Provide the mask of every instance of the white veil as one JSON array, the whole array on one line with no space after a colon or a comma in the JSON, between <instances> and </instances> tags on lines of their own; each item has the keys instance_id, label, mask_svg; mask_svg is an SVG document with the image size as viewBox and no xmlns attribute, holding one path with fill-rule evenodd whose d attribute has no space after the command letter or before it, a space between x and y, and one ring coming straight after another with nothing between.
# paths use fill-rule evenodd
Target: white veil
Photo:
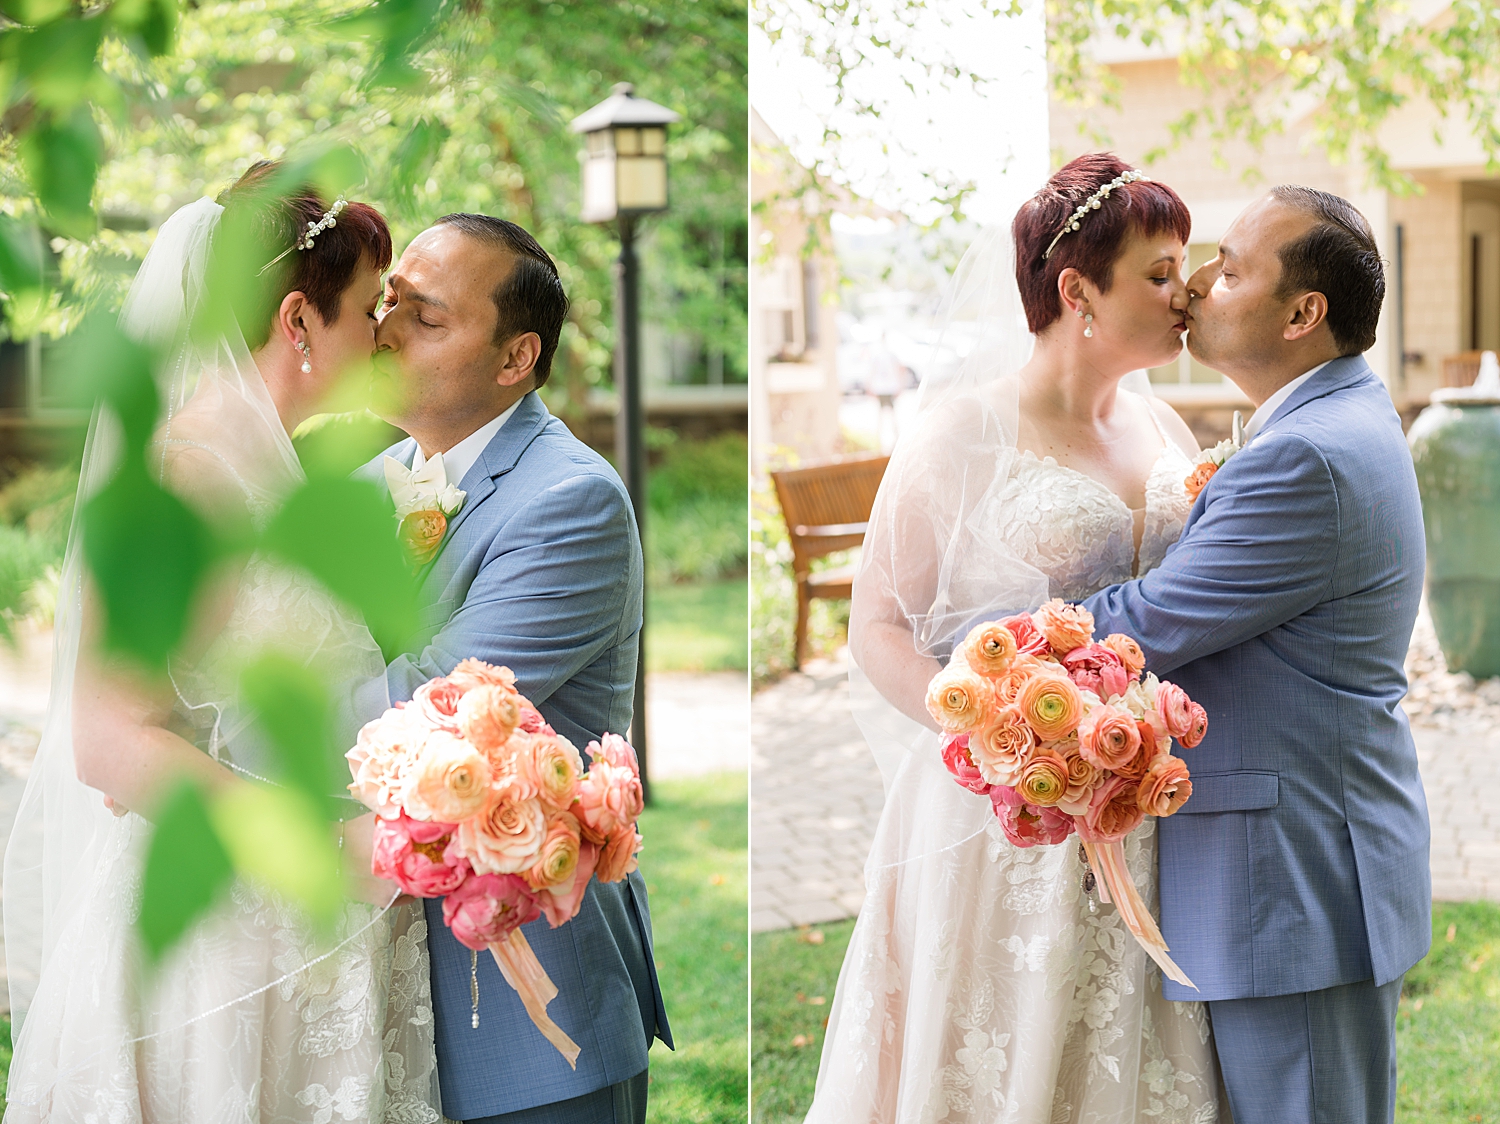
<instances>
[{"instance_id":1,"label":"white veil","mask_svg":"<svg viewBox=\"0 0 1500 1124\"><path fill-rule=\"evenodd\" d=\"M76 778L72 737L75 673L78 661L85 583L79 521L86 502L110 481L123 449L119 425L112 415L96 408L85 447L76 509L68 543L57 606L51 696L43 734L4 856L5 953L17 1064L12 1071L12 1097L46 1104L52 1089L117 1045L102 1027L96 1041L73 1043L72 1066L47 1043L25 1041L29 1014L42 1009L38 990L66 964L47 972L54 954L76 957L78 923L99 911L97 871L144 846L147 825L133 814L116 820L97 792ZM205 290L213 238L224 208L205 197L176 211L162 226L130 289L119 320L127 335L153 346L164 360L157 369L163 411L148 457L156 479L212 519L198 486L206 475L218 481L208 491L258 527L306 477L243 335L233 323L208 340L189 330ZM279 772L245 710L236 703L237 663L254 656L238 629L244 615L238 601L230 625L194 666L169 668L177 697L173 719L203 751L241 774L273 779ZM341 688L384 676L384 659L365 625L311 582L268 582L287 603L285 634L271 641L285 653L337 676ZM156 1031L163 1035L294 977L332 953L312 957L292 950L274 961L280 979L246 992L206 988L200 1006L193 995L175 1008L179 1025ZM48 1025L55 1021L54 984L47 994ZM276 565L255 555L245 573ZM340 949L380 920L379 916L342 941ZM95 965L77 962L71 971L88 974Z\"/></svg>"}]
</instances>

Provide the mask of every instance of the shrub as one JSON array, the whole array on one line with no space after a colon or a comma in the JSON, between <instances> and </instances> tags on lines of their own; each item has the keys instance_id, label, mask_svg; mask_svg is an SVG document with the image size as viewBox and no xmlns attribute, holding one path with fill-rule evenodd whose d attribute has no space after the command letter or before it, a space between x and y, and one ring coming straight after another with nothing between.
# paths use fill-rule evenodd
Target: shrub
<instances>
[{"instance_id":1,"label":"shrub","mask_svg":"<svg viewBox=\"0 0 1500 1124\"><path fill-rule=\"evenodd\" d=\"M647 476L648 508L646 543L648 573L654 583L706 581L745 573L748 551L747 520L747 442L743 434L729 433L704 441L682 441L658 431L654 443L662 450Z\"/></svg>"}]
</instances>

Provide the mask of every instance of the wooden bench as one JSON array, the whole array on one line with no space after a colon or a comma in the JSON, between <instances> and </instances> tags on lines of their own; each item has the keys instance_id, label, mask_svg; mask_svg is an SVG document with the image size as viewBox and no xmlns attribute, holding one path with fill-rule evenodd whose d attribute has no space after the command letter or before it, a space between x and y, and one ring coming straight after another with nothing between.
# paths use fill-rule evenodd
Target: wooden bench
<instances>
[{"instance_id":1,"label":"wooden bench","mask_svg":"<svg viewBox=\"0 0 1500 1124\"><path fill-rule=\"evenodd\" d=\"M797 593L794 666L800 667L805 655L811 600L850 598L855 567L850 565L813 573L809 567L815 559L862 545L875 497L890 457L884 455L859 455L770 473L789 535Z\"/></svg>"}]
</instances>

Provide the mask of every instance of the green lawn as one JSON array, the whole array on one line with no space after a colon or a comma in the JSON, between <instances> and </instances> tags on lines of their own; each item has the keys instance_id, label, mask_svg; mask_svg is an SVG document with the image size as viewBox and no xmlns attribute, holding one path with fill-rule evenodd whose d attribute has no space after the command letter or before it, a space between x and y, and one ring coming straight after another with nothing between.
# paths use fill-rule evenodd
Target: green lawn
<instances>
[{"instance_id":1,"label":"green lawn","mask_svg":"<svg viewBox=\"0 0 1500 1124\"><path fill-rule=\"evenodd\" d=\"M671 1053L658 1041L651 1050L650 1124L743 1124L747 1102L747 919L748 873L746 775L732 774L654 783L653 804L642 818L640 830L647 843L640 859L650 898L657 966L677 1048Z\"/></svg>"},{"instance_id":2,"label":"green lawn","mask_svg":"<svg viewBox=\"0 0 1500 1124\"><path fill-rule=\"evenodd\" d=\"M664 585L647 588L647 662L649 671L701 671L744 670L748 667L747 582L744 576L710 582Z\"/></svg>"},{"instance_id":3,"label":"green lawn","mask_svg":"<svg viewBox=\"0 0 1500 1124\"><path fill-rule=\"evenodd\" d=\"M746 776L740 773L676 781L657 781L653 786L653 804L640 821L646 842L642 868L648 883L658 968L677 1048L674 1054L659 1043L652 1045L649 1124L741 1124L746 1114L747 991L746 978L747 825ZM9 1018L0 1018L0 1113L4 1109L3 1089L11 1055Z\"/></svg>"},{"instance_id":4,"label":"green lawn","mask_svg":"<svg viewBox=\"0 0 1500 1124\"><path fill-rule=\"evenodd\" d=\"M1398 1016L1398 1069L1397 1124L1500 1124L1500 905L1484 902L1433 904L1433 951L1407 975ZM801 1121L811 1100L828 1009L853 922L843 922L809 929L762 933L753 938L754 1124L793 1124Z\"/></svg>"}]
</instances>

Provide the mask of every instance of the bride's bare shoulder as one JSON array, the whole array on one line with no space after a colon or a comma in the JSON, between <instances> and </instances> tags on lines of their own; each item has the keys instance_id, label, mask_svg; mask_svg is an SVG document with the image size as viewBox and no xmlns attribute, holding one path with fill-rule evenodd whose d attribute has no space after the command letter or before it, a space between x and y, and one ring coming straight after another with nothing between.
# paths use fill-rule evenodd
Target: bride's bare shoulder
<instances>
[{"instance_id":1,"label":"bride's bare shoulder","mask_svg":"<svg viewBox=\"0 0 1500 1124\"><path fill-rule=\"evenodd\" d=\"M242 525L250 516L250 492L224 456L214 450L212 433L202 432L195 418L185 414L175 419L170 430L157 431L149 454L159 469L161 484L212 525L223 527Z\"/></svg>"},{"instance_id":2,"label":"bride's bare shoulder","mask_svg":"<svg viewBox=\"0 0 1500 1124\"><path fill-rule=\"evenodd\" d=\"M1189 457L1195 457L1200 451L1200 445L1194 433L1181 416L1170 404L1159 397L1153 395L1146 399L1148 407L1154 411L1168 437Z\"/></svg>"}]
</instances>

